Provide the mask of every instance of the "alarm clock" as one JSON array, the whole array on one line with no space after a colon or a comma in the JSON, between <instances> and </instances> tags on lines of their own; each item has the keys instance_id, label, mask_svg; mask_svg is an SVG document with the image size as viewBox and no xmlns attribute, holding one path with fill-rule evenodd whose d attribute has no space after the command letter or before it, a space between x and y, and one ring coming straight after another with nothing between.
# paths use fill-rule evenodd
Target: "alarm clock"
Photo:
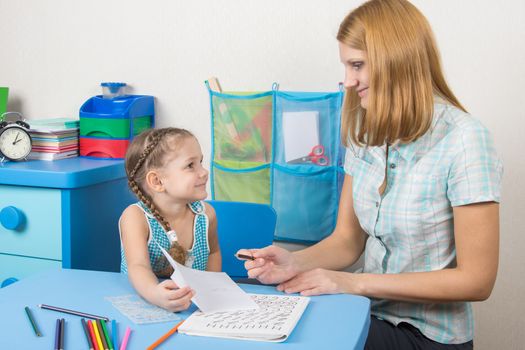
<instances>
[{"instance_id":1,"label":"alarm clock","mask_svg":"<svg viewBox=\"0 0 525 350\"><path fill-rule=\"evenodd\" d=\"M26 160L32 148L32 139L29 133L29 125L23 119L22 114L15 112L7 112L2 115L0 119L4 119L0 123L0 161L10 160L13 161L19 161ZM13 114L15 117L8 116Z\"/></svg>"}]
</instances>

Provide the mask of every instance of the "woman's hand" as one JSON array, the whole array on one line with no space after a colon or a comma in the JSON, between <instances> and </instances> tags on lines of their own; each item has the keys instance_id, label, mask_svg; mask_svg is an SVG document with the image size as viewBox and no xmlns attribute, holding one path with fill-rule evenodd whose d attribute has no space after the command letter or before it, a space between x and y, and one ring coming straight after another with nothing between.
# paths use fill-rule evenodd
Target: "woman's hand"
<instances>
[{"instance_id":1,"label":"woman's hand","mask_svg":"<svg viewBox=\"0 0 525 350\"><path fill-rule=\"evenodd\" d=\"M191 299L196 293L188 287L179 288L174 281L168 279L157 284L154 288L151 294L151 301L156 305L172 312L182 311L188 309L191 304Z\"/></svg>"},{"instance_id":2,"label":"woman's hand","mask_svg":"<svg viewBox=\"0 0 525 350\"><path fill-rule=\"evenodd\" d=\"M298 274L298 275L290 280L278 285L277 289L286 293L299 293L304 296L327 294L333 294L346 293L345 287L348 283L348 279L352 277L352 274L345 272L329 270L318 268Z\"/></svg>"},{"instance_id":3,"label":"woman's hand","mask_svg":"<svg viewBox=\"0 0 525 350\"><path fill-rule=\"evenodd\" d=\"M299 271L293 256L292 253L282 248L273 245L260 249L249 250L245 249L239 250L237 254L241 254L251 256L255 258L254 260L249 260L245 262L245 267L250 278L255 278L265 284L274 284L286 281L297 275Z\"/></svg>"}]
</instances>

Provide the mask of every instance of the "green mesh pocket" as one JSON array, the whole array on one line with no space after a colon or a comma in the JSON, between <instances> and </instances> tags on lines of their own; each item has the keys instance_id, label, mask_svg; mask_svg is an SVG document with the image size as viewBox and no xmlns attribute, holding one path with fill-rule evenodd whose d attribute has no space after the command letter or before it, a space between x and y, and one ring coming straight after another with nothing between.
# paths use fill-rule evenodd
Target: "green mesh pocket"
<instances>
[{"instance_id":1,"label":"green mesh pocket","mask_svg":"<svg viewBox=\"0 0 525 350\"><path fill-rule=\"evenodd\" d=\"M218 200L247 202L269 204L270 202L270 169L269 165L258 162L216 161L213 166L213 175L214 199Z\"/></svg>"},{"instance_id":2,"label":"green mesh pocket","mask_svg":"<svg viewBox=\"0 0 525 350\"><path fill-rule=\"evenodd\" d=\"M272 94L266 96L251 98L236 98L231 95L212 96L212 104L214 119L214 151L216 160L232 160L267 163L271 161L272 133Z\"/></svg>"}]
</instances>

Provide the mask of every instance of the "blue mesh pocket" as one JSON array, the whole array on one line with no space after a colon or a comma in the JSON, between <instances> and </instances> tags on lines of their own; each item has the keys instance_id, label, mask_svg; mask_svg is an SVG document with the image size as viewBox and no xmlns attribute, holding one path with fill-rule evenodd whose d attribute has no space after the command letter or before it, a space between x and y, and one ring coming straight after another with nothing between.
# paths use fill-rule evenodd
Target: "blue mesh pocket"
<instances>
[{"instance_id":1,"label":"blue mesh pocket","mask_svg":"<svg viewBox=\"0 0 525 350\"><path fill-rule=\"evenodd\" d=\"M282 167L276 165L274 169L272 205L278 214L275 239L280 240L308 243L314 243L329 235L335 227L337 213L338 191L338 172L336 167L325 167L320 169L311 165L301 165Z\"/></svg>"}]
</instances>

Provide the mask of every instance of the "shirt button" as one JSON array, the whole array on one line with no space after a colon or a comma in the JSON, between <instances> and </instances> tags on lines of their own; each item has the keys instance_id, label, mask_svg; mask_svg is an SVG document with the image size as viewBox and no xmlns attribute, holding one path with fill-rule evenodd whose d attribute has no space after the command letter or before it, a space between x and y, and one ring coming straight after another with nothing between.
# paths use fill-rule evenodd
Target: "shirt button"
<instances>
[{"instance_id":1,"label":"shirt button","mask_svg":"<svg viewBox=\"0 0 525 350\"><path fill-rule=\"evenodd\" d=\"M376 208L379 207L379 202L376 202L375 204Z\"/></svg>"},{"instance_id":2,"label":"shirt button","mask_svg":"<svg viewBox=\"0 0 525 350\"><path fill-rule=\"evenodd\" d=\"M395 169L396 168L396 164L395 163L391 163L390 166L391 169Z\"/></svg>"}]
</instances>

